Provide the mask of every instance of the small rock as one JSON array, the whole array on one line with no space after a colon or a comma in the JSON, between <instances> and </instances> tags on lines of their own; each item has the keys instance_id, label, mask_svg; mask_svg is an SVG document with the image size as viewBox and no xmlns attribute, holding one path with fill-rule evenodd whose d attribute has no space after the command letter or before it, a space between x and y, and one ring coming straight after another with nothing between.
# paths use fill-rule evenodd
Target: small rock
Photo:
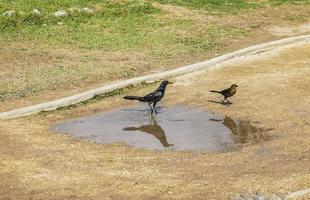
<instances>
[{"instance_id":1,"label":"small rock","mask_svg":"<svg viewBox=\"0 0 310 200\"><path fill-rule=\"evenodd\" d=\"M83 10L83 12L90 14L94 13L94 10L86 7L85 7L81 9Z\"/></svg>"},{"instance_id":2,"label":"small rock","mask_svg":"<svg viewBox=\"0 0 310 200\"><path fill-rule=\"evenodd\" d=\"M33 14L40 15L42 13L37 9L33 9L32 12Z\"/></svg>"},{"instance_id":3,"label":"small rock","mask_svg":"<svg viewBox=\"0 0 310 200\"><path fill-rule=\"evenodd\" d=\"M62 10L58 10L60 11L57 11L53 14L57 17L63 17L68 15L66 11Z\"/></svg>"},{"instance_id":4,"label":"small rock","mask_svg":"<svg viewBox=\"0 0 310 200\"><path fill-rule=\"evenodd\" d=\"M15 10L9 10L11 11L7 11L2 14L2 16L6 16L11 17L15 14Z\"/></svg>"},{"instance_id":5,"label":"small rock","mask_svg":"<svg viewBox=\"0 0 310 200\"><path fill-rule=\"evenodd\" d=\"M59 22L56 24L60 25L63 25L63 22Z\"/></svg>"},{"instance_id":6,"label":"small rock","mask_svg":"<svg viewBox=\"0 0 310 200\"><path fill-rule=\"evenodd\" d=\"M46 24L42 24L42 26L46 27L48 25Z\"/></svg>"}]
</instances>

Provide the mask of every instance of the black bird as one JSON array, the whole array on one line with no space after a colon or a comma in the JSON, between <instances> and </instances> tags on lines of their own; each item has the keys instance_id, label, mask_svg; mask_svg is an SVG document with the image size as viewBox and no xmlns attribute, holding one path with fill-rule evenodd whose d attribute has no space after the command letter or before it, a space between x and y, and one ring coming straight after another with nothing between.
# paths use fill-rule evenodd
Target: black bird
<instances>
[{"instance_id":1,"label":"black bird","mask_svg":"<svg viewBox=\"0 0 310 200\"><path fill-rule=\"evenodd\" d=\"M236 91L236 87L238 87L238 85L234 84L232 84L230 88L225 89L221 91L218 91L212 90L209 92L213 92L221 94L224 96L223 103L225 103L225 100L230 103L231 103L227 98L232 96L235 95Z\"/></svg>"},{"instance_id":2,"label":"black bird","mask_svg":"<svg viewBox=\"0 0 310 200\"><path fill-rule=\"evenodd\" d=\"M147 95L142 97L138 96L125 96L124 99L133 100L137 100L141 102L146 102L148 103L151 110L151 114L153 114L153 112L157 113L156 108L155 109L157 102L158 102L163 98L165 93L166 87L168 84L172 84L172 83L166 80L160 84L159 88L154 91L151 93ZM151 104L153 103L153 109L151 105Z\"/></svg>"}]
</instances>

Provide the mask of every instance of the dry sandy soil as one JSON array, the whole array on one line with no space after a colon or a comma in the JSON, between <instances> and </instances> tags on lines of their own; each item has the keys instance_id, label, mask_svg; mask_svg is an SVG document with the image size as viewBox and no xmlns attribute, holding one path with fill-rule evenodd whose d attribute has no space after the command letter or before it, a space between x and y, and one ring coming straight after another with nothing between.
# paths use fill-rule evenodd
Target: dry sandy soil
<instances>
[{"instance_id":1,"label":"dry sandy soil","mask_svg":"<svg viewBox=\"0 0 310 200\"><path fill-rule=\"evenodd\" d=\"M261 127L272 129L269 133L272 140L256 145L246 145L238 151L226 153L175 152L171 151L153 151L130 147L122 144L96 144L64 135L51 133L47 130L54 122L86 115L129 104L119 96L110 97L86 106L0 122L0 199L146 199L150 200L161 199L229 199L237 195L250 192L273 193L282 196L288 193L310 187L310 86L310 46L306 44L301 46L295 46L276 53L259 56L248 59L244 58L226 66L218 66L208 70L176 78L173 85L169 87L163 103L168 106L179 104L205 109L221 115L258 122ZM220 96L207 92L211 89L221 89L235 82L240 86L237 95L231 98L233 104L229 106L208 102L220 100ZM153 89L154 85L143 88L127 91L128 94L143 94ZM131 101L131 105L137 104Z\"/></svg>"}]
</instances>

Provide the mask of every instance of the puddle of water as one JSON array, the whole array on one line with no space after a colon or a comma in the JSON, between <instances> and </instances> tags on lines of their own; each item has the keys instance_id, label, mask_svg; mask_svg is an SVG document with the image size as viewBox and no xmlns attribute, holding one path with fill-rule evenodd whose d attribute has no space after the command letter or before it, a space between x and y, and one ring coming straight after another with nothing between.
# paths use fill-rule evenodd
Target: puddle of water
<instances>
[{"instance_id":1,"label":"puddle of water","mask_svg":"<svg viewBox=\"0 0 310 200\"><path fill-rule=\"evenodd\" d=\"M94 115L58 123L52 126L51 129L53 131L77 136L81 138L100 143L114 143L119 142L142 148L162 150L169 149L180 151L189 150L197 150L213 152L229 152L237 149L239 143L256 143L265 140L266 136L262 129L254 127L248 122L234 120L228 117L222 118L202 110L186 107L177 106L173 107L159 107L159 114L152 117L147 109L144 107L127 108L114 111L99 113Z\"/></svg>"}]
</instances>

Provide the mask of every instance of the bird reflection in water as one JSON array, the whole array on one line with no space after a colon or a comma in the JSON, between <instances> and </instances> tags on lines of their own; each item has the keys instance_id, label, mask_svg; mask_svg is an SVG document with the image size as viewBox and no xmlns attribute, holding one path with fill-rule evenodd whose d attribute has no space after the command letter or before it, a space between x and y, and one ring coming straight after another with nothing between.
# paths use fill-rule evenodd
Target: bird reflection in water
<instances>
[{"instance_id":1,"label":"bird reflection in water","mask_svg":"<svg viewBox=\"0 0 310 200\"><path fill-rule=\"evenodd\" d=\"M264 132L269 131L273 129L267 129L259 128L254 126L248 121L236 121L231 118L226 116L224 119L209 119L212 121L222 122L227 128L229 128L234 137L235 143L243 144L246 143L257 143L270 139L270 137Z\"/></svg>"},{"instance_id":2,"label":"bird reflection in water","mask_svg":"<svg viewBox=\"0 0 310 200\"><path fill-rule=\"evenodd\" d=\"M127 127L122 130L127 131L139 131L144 132L148 134L150 134L157 138L159 140L163 147L167 147L174 146L173 144L168 143L165 133L165 132L161 126L157 124L157 122L154 116L152 115L151 114L150 124L148 125L143 125L139 127Z\"/></svg>"}]
</instances>

